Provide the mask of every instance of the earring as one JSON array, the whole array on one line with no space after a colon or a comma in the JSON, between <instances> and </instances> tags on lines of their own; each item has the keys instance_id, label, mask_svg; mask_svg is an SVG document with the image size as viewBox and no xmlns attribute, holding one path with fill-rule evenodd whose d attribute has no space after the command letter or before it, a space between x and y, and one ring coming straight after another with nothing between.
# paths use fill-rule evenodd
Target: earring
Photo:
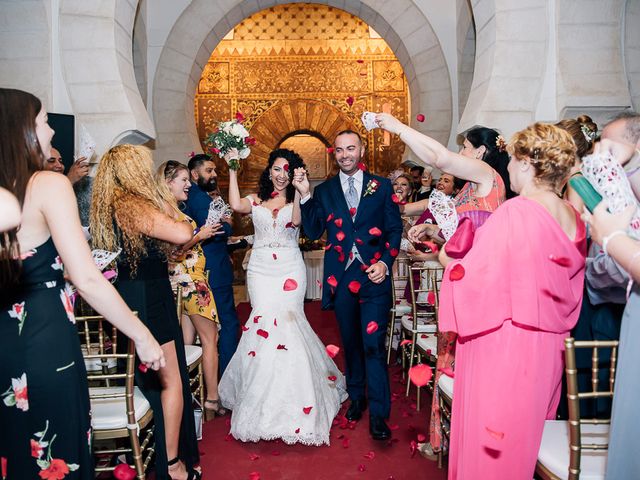
<instances>
[{"instance_id":1,"label":"earring","mask_svg":"<svg viewBox=\"0 0 640 480\"><path fill-rule=\"evenodd\" d=\"M270 173L268 178L270 179L268 180L272 180L272 176Z\"/></svg>"}]
</instances>

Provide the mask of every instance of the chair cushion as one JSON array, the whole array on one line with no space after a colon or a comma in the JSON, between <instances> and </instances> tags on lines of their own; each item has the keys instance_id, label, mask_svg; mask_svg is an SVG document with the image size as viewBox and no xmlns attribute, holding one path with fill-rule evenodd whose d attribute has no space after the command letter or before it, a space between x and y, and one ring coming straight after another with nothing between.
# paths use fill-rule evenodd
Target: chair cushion
<instances>
[{"instance_id":1,"label":"chair cushion","mask_svg":"<svg viewBox=\"0 0 640 480\"><path fill-rule=\"evenodd\" d=\"M425 320L419 318L416 332L421 333L436 333L437 327L435 323L430 323L424 324ZM412 318L408 315L404 315L401 320L402 327L407 330L413 331L413 322Z\"/></svg>"},{"instance_id":2,"label":"chair cushion","mask_svg":"<svg viewBox=\"0 0 640 480\"><path fill-rule=\"evenodd\" d=\"M185 345L185 350L186 362L189 367L199 360L202 356L202 347L195 345Z\"/></svg>"},{"instance_id":3,"label":"chair cushion","mask_svg":"<svg viewBox=\"0 0 640 480\"><path fill-rule=\"evenodd\" d=\"M98 430L102 430L126 428L127 422L125 396L114 398L91 398L91 422L94 429ZM134 387L134 399L135 418L138 422L151 408L149 403L138 387ZM125 387L94 387L89 389L90 396L98 394L124 394Z\"/></svg>"},{"instance_id":4,"label":"chair cushion","mask_svg":"<svg viewBox=\"0 0 640 480\"><path fill-rule=\"evenodd\" d=\"M439 379L438 383L438 387L448 398L453 399L454 379L445 374L442 374Z\"/></svg>"},{"instance_id":5,"label":"chair cushion","mask_svg":"<svg viewBox=\"0 0 640 480\"><path fill-rule=\"evenodd\" d=\"M418 346L426 352L427 350L431 350L431 354L436 357L437 353L437 337L434 335L427 335L425 339L419 335L416 341L417 346Z\"/></svg>"},{"instance_id":6,"label":"chair cushion","mask_svg":"<svg viewBox=\"0 0 640 480\"><path fill-rule=\"evenodd\" d=\"M548 420L545 423L542 440L538 456L538 461L554 474L562 479L568 479L569 459L569 431L568 422L564 421ZM606 468L607 450L598 451L588 450L583 450L581 455L580 480L587 480L604 479ZM609 425L581 425L582 443L607 444L609 435Z\"/></svg>"}]
</instances>

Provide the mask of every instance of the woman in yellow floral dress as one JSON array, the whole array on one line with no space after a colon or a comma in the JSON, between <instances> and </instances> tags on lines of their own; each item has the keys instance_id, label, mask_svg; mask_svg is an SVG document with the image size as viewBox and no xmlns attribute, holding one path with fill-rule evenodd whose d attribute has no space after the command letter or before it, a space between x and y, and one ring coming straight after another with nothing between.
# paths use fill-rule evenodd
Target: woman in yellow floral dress
<instances>
[{"instance_id":1,"label":"woman in yellow floral dress","mask_svg":"<svg viewBox=\"0 0 640 480\"><path fill-rule=\"evenodd\" d=\"M173 285L179 284L182 288L183 313L189 316L189 320L183 319L182 325L185 344L193 344L196 331L201 341L203 352L203 368L204 380L207 396L204 407L208 419L216 415L223 415L227 413L220 403L218 395L218 353L217 346L219 325L214 299L205 274L205 257L200 243L216 234L218 228L211 226L203 226L199 229L194 221L179 210L177 202L186 201L190 184L187 166L176 161L167 161L158 168L157 180L168 204L171 208L170 214L176 219L189 222L197 233L189 243L181 246L175 254L169 266L170 279Z\"/></svg>"}]
</instances>

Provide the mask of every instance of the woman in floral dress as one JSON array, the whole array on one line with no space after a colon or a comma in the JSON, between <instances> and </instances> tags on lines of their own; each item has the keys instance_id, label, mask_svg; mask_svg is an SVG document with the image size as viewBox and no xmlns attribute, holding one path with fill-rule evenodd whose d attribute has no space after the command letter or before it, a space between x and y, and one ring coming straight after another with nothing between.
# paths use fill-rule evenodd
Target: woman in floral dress
<instances>
[{"instance_id":1,"label":"woman in floral dress","mask_svg":"<svg viewBox=\"0 0 640 480\"><path fill-rule=\"evenodd\" d=\"M125 334L134 340L140 360L156 370L165 364L162 350L149 331L133 314L95 266L81 227L73 190L67 178L59 173L39 171L50 154L53 131L47 123L47 114L38 98L23 91L0 88L0 186L16 196L22 208L21 226L0 236L0 461L2 477L9 479L94 479L91 445L91 427L87 377L74 318L72 302L66 290L63 275L63 260L69 278L86 301Z\"/></svg>"},{"instance_id":2,"label":"woman in floral dress","mask_svg":"<svg viewBox=\"0 0 640 480\"><path fill-rule=\"evenodd\" d=\"M182 285L183 310L189 319L183 319L182 326L185 344L193 344L196 330L203 348L203 367L204 379L207 395L204 406L206 419L211 419L216 415L225 415L226 411L220 403L218 392L218 352L217 347L219 323L214 299L205 274L206 259L200 243L216 234L217 228L210 226L203 226L199 229L194 221L179 210L177 202L186 201L190 185L188 168L184 164L174 161L167 161L159 167L156 178L165 199L173 208L171 213L177 221L189 221L196 233L191 241L180 247L174 256L175 262L170 262L169 273L173 285Z\"/></svg>"}]
</instances>

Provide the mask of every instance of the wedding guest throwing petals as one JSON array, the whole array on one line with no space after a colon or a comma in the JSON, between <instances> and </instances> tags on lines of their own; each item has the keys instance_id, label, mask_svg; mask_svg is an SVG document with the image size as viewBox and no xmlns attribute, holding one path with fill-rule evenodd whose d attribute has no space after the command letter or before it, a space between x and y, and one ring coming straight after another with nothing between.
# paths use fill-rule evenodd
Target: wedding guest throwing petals
<instances>
[{"instance_id":1,"label":"wedding guest throwing petals","mask_svg":"<svg viewBox=\"0 0 640 480\"><path fill-rule=\"evenodd\" d=\"M0 88L0 193L8 191L15 196L22 208L22 221L19 229L11 229L0 237L0 450L2 478L10 479L61 479L94 479L94 468L91 447L92 435L87 377L73 312L73 303L65 287L63 271L88 303L134 341L139 359L155 370L165 366L164 354L148 329L135 316L96 267L81 228L73 190L68 179L56 173L41 171L43 161L50 156L52 131L47 122L47 113L36 97L24 91Z\"/></svg>"},{"instance_id":2,"label":"wedding guest throwing petals","mask_svg":"<svg viewBox=\"0 0 640 480\"><path fill-rule=\"evenodd\" d=\"M445 270L440 299L440 330L457 332L455 383L455 395L453 401L449 469L449 479L487 478L532 479L545 419L554 419L561 393L564 341L577 320L580 308L584 276L585 228L576 211L556 193L566 180L575 160L575 145L567 132L549 124L537 123L513 135L508 147L511 158L509 169L512 189L521 195L502 205L476 233L472 247L462 259L452 261Z\"/></svg>"},{"instance_id":3,"label":"wedding guest throwing petals","mask_svg":"<svg viewBox=\"0 0 640 480\"><path fill-rule=\"evenodd\" d=\"M359 420L368 406L370 415L369 429L375 440L387 440L392 434L385 422L390 412L390 389L386 361L385 341L389 310L392 302L390 275L393 262L399 251L402 232L402 223L397 203L392 200L393 191L390 180L369 174L363 167L364 145L358 133L347 129L337 134L334 143L334 152L340 173L316 187L312 198L308 178L304 171L296 172L293 183L301 197L302 218L305 234L312 239L318 239L326 230L328 241L333 246L324 254L324 280L322 290L322 308L335 310L346 358L347 389L352 401L346 415L349 421Z\"/></svg>"},{"instance_id":4,"label":"wedding guest throwing petals","mask_svg":"<svg viewBox=\"0 0 640 480\"><path fill-rule=\"evenodd\" d=\"M271 152L267 166L260 177L258 193L240 197L236 170L229 169L230 183L229 198L231 206L236 212L252 215L255 232L253 247L247 270L247 286L253 309L245 326L237 350L220 381L219 392L224 405L232 409L231 434L241 441L252 441L280 439L288 444L320 445L329 444L329 433L334 419L346 397L345 380L335 364L327 354L324 346L307 321L304 311L304 299L306 288L306 267L298 245L300 218L300 197L290 183L295 171L304 170L304 163L298 154L288 149L278 149Z\"/></svg>"}]
</instances>

